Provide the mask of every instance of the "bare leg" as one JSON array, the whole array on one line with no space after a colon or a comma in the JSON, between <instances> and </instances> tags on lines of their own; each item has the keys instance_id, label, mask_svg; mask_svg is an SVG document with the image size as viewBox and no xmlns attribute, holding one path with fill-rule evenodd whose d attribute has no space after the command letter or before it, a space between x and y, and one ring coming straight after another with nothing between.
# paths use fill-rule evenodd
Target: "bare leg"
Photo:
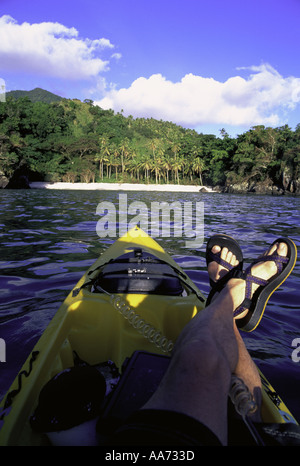
<instances>
[{"instance_id":1,"label":"bare leg","mask_svg":"<svg viewBox=\"0 0 300 466\"><path fill-rule=\"evenodd\" d=\"M237 327L234 322L234 331L238 347L238 362L234 372L239 377L242 379L257 403L258 408L252 417L253 421L260 421L261 391L261 379L258 371L248 351ZM209 276L214 282L221 278L228 272L225 268L213 261L209 264L208 269ZM226 248L222 249L217 245L212 248L212 253L219 253L221 250L221 258L228 262L234 266L238 265L238 262L234 254Z\"/></svg>"},{"instance_id":2,"label":"bare leg","mask_svg":"<svg viewBox=\"0 0 300 466\"><path fill-rule=\"evenodd\" d=\"M242 379L245 384L248 388L254 399L257 405L257 409L251 416L252 421L257 422L261 421L261 417L260 415L262 395L261 392L261 379L258 370L251 357L248 351L237 327L234 322L234 328L236 339L238 346L238 354L239 352L238 362L234 372L238 377Z\"/></svg>"},{"instance_id":3,"label":"bare leg","mask_svg":"<svg viewBox=\"0 0 300 466\"><path fill-rule=\"evenodd\" d=\"M256 412L251 416L253 421L259 422L261 420L260 413L262 396L261 395L261 379L258 370L251 357L236 325L234 323L234 329L238 347L239 356L237 365L235 369L235 374L242 379L256 401L258 408ZM253 267L253 272L258 277L266 279L270 278L277 272L277 268L274 262L270 261L271 262L258 264ZM285 243L279 243L281 244L276 244L264 254L272 254L277 250L278 255L286 256L288 251ZM247 311L238 317L238 319L242 318L246 315ZM257 284L253 288L253 292L258 288ZM214 273L219 272L215 266ZM233 255L233 260L235 259Z\"/></svg>"},{"instance_id":4,"label":"bare leg","mask_svg":"<svg viewBox=\"0 0 300 466\"><path fill-rule=\"evenodd\" d=\"M187 325L176 342L168 370L162 382L153 396L143 408L148 409L164 409L182 412L195 418L211 429L224 445L227 441L227 406L231 375L237 365L238 357L238 347L234 333L232 316L234 307L233 300L229 292L225 289L211 305L198 314Z\"/></svg>"}]
</instances>

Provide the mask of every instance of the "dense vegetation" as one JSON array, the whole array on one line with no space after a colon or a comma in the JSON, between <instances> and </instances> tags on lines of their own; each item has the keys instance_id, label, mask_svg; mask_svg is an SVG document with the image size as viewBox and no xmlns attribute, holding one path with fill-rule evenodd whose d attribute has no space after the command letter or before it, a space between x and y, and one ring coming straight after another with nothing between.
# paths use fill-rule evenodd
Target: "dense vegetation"
<instances>
[{"instance_id":1,"label":"dense vegetation","mask_svg":"<svg viewBox=\"0 0 300 466\"><path fill-rule=\"evenodd\" d=\"M40 88L35 88L34 90L28 91L19 90L11 91L6 93L7 97L11 97L15 99L24 98L22 97L27 97L33 102L44 102L48 103L57 102L62 100L62 97Z\"/></svg>"},{"instance_id":2,"label":"dense vegetation","mask_svg":"<svg viewBox=\"0 0 300 466\"><path fill-rule=\"evenodd\" d=\"M300 178L299 170L300 152L300 124L294 131L287 126L276 128L256 126L235 138L230 137L223 128L218 136L200 134L193 130L183 128L170 122L139 118L124 117L122 113L115 113L111 110L104 110L89 101L70 100L64 99L49 103L39 101L34 102L27 97L17 98L7 97L6 102L0 103L0 172L10 178L17 168L23 167L32 180L79 182L99 182L104 181L160 183L203 184L215 186L245 182L252 183L263 182L281 185L284 175L295 182Z\"/></svg>"}]
</instances>

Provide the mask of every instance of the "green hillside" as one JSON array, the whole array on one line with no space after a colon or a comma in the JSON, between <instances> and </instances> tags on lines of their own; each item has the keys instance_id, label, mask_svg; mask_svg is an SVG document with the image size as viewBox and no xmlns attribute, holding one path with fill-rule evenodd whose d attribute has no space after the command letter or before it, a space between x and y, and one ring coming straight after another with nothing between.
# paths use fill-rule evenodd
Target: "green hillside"
<instances>
[{"instance_id":1,"label":"green hillside","mask_svg":"<svg viewBox=\"0 0 300 466\"><path fill-rule=\"evenodd\" d=\"M8 93L6 102L0 102L0 172L10 178L17 169L27 170L29 178L33 180L76 182L102 182L168 183L219 186L229 189L234 186L243 191L259 192L261 183L271 193L273 186L294 193L300 193L300 123L294 131L286 125L278 128L255 126L235 138L230 137L224 129L220 129L220 136L202 134L167 121L145 118L126 117L121 113L102 109L89 100L63 99L40 88L29 92L16 94ZM45 98L57 100L46 102Z\"/></svg>"},{"instance_id":2,"label":"green hillside","mask_svg":"<svg viewBox=\"0 0 300 466\"><path fill-rule=\"evenodd\" d=\"M6 94L7 97L11 97L15 99L17 99L27 97L34 103L37 102L41 102L50 103L57 102L63 99L61 97L50 92L42 89L40 88L36 88L30 91L17 90L8 92Z\"/></svg>"}]
</instances>

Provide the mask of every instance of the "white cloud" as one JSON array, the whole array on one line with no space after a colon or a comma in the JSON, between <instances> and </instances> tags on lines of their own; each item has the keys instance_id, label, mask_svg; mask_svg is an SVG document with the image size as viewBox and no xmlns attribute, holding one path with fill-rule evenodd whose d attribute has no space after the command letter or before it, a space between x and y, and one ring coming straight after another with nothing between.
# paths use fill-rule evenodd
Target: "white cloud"
<instances>
[{"instance_id":1,"label":"white cloud","mask_svg":"<svg viewBox=\"0 0 300 466\"><path fill-rule=\"evenodd\" d=\"M141 77L135 80L129 88L107 90L103 99L95 103L106 109L111 108L116 111L123 109L125 114L131 114L135 117L151 117L175 122L184 126L195 127L202 124L254 125L258 124L273 125L279 125L282 111L294 109L300 101L300 78L291 77L285 78L269 65L265 64L258 67L252 67L244 70L251 71L246 79L238 75L230 78L226 82L221 82L214 79L188 74L182 78L180 82L175 83L168 80L160 74L153 75L148 78Z\"/></svg>"},{"instance_id":2,"label":"white cloud","mask_svg":"<svg viewBox=\"0 0 300 466\"><path fill-rule=\"evenodd\" d=\"M97 76L102 72L108 69L108 61L105 61L98 57L100 51L113 47L109 40L103 38L95 40L87 39L82 39L78 37L78 31L74 28L69 28L59 23L46 22L35 24L24 23L18 24L11 16L5 15L0 18L0 61L2 70L10 70L22 72L35 73L50 76L68 79L84 79Z\"/></svg>"},{"instance_id":3,"label":"white cloud","mask_svg":"<svg viewBox=\"0 0 300 466\"><path fill-rule=\"evenodd\" d=\"M120 60L122 58L122 54L118 53L115 53L110 57L113 58L116 60Z\"/></svg>"}]
</instances>

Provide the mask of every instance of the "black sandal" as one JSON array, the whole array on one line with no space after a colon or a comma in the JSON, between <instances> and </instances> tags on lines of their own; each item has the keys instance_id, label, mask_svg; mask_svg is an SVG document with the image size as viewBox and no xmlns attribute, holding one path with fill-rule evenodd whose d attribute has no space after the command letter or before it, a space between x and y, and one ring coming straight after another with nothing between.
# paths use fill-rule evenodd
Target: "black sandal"
<instances>
[{"instance_id":1,"label":"black sandal","mask_svg":"<svg viewBox=\"0 0 300 466\"><path fill-rule=\"evenodd\" d=\"M220 290L220 283L222 288L225 286L223 285L225 278L227 284L228 279L232 274L234 270L243 270L243 254L241 249L239 245L235 239L227 235L223 234L216 234L211 237L208 241L206 249L206 259L207 267L211 262L215 262L227 269L228 273L216 282L211 279L210 280L211 291L207 299L207 306L211 301L213 295ZM221 258L221 250L225 247L234 254L239 262L238 266L233 266L229 263ZM216 253L212 253L212 248L217 245L221 248L220 252Z\"/></svg>"},{"instance_id":2,"label":"black sandal","mask_svg":"<svg viewBox=\"0 0 300 466\"><path fill-rule=\"evenodd\" d=\"M288 238L279 238L273 242L269 250L277 243L285 243L288 248L287 256L281 256L276 252L270 255L263 256L257 259L239 276L235 275L235 278L241 278L246 281L245 298L241 305L234 311L234 317L235 317L248 310L247 315L243 318L235 320L238 328L244 331L249 332L253 331L258 325L262 318L268 301L272 294L286 279L292 271L295 265L297 257L297 249L293 241ZM274 261L277 267L277 273L268 280L261 279L252 275L251 270L254 264L269 261ZM251 299L252 289L252 284L256 284L260 286L254 293Z\"/></svg>"},{"instance_id":3,"label":"black sandal","mask_svg":"<svg viewBox=\"0 0 300 466\"><path fill-rule=\"evenodd\" d=\"M269 251L276 243L285 243L288 248L287 256L281 256L276 252L270 255L261 256L257 259L244 271L234 268L218 281L211 291L206 306L210 303L215 293L221 291L226 285L231 278L238 278L246 281L245 299L241 304L234 312L234 317L238 316L244 312L248 311L245 317L236 320L236 324L239 329L247 332L251 332L257 327L261 320L264 313L265 308L270 297L277 288L283 283L293 270L297 259L297 249L293 241L288 238L279 238L270 245ZM254 264L269 261L274 261L277 266L277 273L268 280L261 279L252 275L251 270ZM252 284L256 284L260 286L254 293L251 299L252 289Z\"/></svg>"}]
</instances>

